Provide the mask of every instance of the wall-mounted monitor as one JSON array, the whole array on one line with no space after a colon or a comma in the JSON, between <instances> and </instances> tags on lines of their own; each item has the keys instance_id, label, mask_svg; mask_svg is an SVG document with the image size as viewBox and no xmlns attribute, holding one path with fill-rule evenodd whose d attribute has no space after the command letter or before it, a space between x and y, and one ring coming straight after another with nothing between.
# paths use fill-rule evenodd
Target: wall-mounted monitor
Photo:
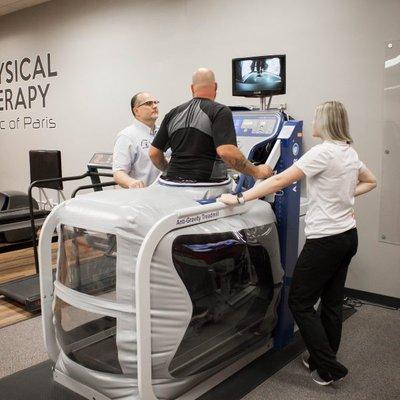
<instances>
[{"instance_id":1,"label":"wall-mounted monitor","mask_svg":"<svg viewBox=\"0 0 400 400\"><path fill-rule=\"evenodd\" d=\"M286 55L268 55L266 56L261 56L232 59L232 92L233 96L257 97L263 97L284 94L286 93Z\"/></svg>"}]
</instances>

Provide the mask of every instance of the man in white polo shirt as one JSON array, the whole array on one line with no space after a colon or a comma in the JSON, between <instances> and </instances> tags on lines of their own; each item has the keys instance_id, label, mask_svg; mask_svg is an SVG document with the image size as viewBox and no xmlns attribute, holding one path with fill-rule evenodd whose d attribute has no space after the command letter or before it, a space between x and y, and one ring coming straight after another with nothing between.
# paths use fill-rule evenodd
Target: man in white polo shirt
<instances>
[{"instance_id":1,"label":"man in white polo shirt","mask_svg":"<svg viewBox=\"0 0 400 400\"><path fill-rule=\"evenodd\" d=\"M131 108L134 118L132 125L129 126L118 133L114 146L113 159L113 176L117 184L124 188L142 188L149 185L154 182L160 172L153 164L150 159L148 153L149 147L153 140L155 131L155 124L158 117L158 101L150 94L146 92L139 92L132 97L131 102Z\"/></svg>"}]
</instances>

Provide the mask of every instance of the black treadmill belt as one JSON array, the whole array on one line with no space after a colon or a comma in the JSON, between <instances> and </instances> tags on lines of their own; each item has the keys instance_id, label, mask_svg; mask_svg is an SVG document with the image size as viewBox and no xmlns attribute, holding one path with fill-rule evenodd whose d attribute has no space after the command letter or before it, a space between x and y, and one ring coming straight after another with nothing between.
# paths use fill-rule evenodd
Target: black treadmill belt
<instances>
[{"instance_id":1,"label":"black treadmill belt","mask_svg":"<svg viewBox=\"0 0 400 400\"><path fill-rule=\"evenodd\" d=\"M0 294L1 294L16 301L21 304L26 304L27 301L40 297L39 284L39 275L33 275L26 277L8 282L0 285Z\"/></svg>"},{"instance_id":2,"label":"black treadmill belt","mask_svg":"<svg viewBox=\"0 0 400 400\"><path fill-rule=\"evenodd\" d=\"M26 310L32 312L40 310L40 290L39 275L35 274L30 276L21 278L8 282L6 282L0 285L0 295L4 295L5 297L15 301L24 306ZM53 269L53 279L54 279L56 271L57 270Z\"/></svg>"},{"instance_id":3,"label":"black treadmill belt","mask_svg":"<svg viewBox=\"0 0 400 400\"><path fill-rule=\"evenodd\" d=\"M84 348L76 351L69 355L71 359L79 364L84 366L87 368L97 371L115 374L123 374L118 359L118 351L116 345L116 339L114 335Z\"/></svg>"}]
</instances>

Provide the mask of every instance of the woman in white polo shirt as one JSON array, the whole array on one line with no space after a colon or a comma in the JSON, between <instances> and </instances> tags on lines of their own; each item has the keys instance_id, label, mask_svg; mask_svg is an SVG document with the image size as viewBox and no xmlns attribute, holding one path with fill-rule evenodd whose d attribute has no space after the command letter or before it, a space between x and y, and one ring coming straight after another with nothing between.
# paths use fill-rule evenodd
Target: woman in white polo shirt
<instances>
[{"instance_id":1,"label":"woman in white polo shirt","mask_svg":"<svg viewBox=\"0 0 400 400\"><path fill-rule=\"evenodd\" d=\"M306 217L306 242L295 267L289 298L289 305L310 355L303 363L310 369L312 380L321 385L326 385L343 378L349 371L335 357L340 344L342 325L342 306L344 294L344 288L348 267L357 250L357 233L353 207L354 197L368 192L376 187L376 179L369 169L359 160L357 153L351 145L353 141L349 133L347 112L341 102L331 101L321 104L316 108L312 135L322 139L322 143L313 147L288 169L266 180L257 186L239 195L224 194L218 199L227 204L232 205L262 197L282 189L306 176L308 193L308 211ZM321 316L317 315L313 307L321 297Z\"/></svg>"}]
</instances>

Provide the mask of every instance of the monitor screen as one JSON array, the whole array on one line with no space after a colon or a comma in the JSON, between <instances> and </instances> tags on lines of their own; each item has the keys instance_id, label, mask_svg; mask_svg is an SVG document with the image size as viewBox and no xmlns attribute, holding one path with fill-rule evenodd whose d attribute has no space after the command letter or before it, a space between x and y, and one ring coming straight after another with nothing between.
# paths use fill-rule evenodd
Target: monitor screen
<instances>
[{"instance_id":1,"label":"monitor screen","mask_svg":"<svg viewBox=\"0 0 400 400\"><path fill-rule=\"evenodd\" d=\"M270 55L263 56L240 58L232 59L232 92L233 96L259 97L277 95L286 93L286 55Z\"/></svg>"}]
</instances>

